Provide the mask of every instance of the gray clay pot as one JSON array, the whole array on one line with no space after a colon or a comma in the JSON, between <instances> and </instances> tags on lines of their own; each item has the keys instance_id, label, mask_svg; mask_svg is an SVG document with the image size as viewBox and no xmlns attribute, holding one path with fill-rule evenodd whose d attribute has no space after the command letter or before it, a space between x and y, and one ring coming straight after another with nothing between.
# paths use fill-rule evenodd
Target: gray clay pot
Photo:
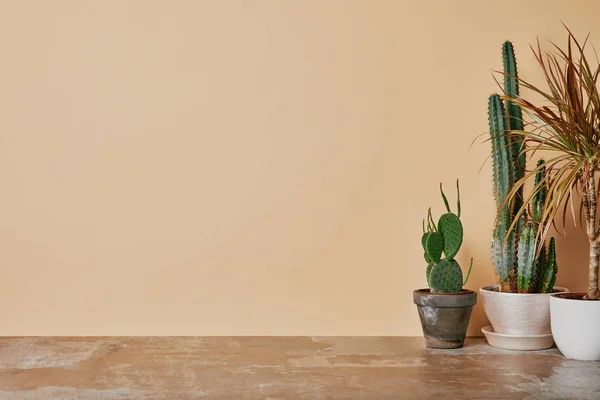
<instances>
[{"instance_id":1,"label":"gray clay pot","mask_svg":"<svg viewBox=\"0 0 600 400\"><path fill-rule=\"evenodd\" d=\"M472 310L477 301L477 294L473 291L464 289L459 293L431 293L429 289L420 289L413 292L414 302L417 306L427 347L446 349L450 349L463 347L464 341Z\"/></svg>"}]
</instances>

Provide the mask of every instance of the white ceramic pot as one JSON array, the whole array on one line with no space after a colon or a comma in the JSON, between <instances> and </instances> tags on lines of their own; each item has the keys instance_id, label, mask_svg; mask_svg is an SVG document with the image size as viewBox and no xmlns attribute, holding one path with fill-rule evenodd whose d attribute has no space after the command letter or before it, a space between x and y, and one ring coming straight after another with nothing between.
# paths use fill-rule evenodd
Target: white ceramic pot
<instances>
[{"instance_id":1,"label":"white ceramic pot","mask_svg":"<svg viewBox=\"0 0 600 400\"><path fill-rule=\"evenodd\" d=\"M562 297L559 295L550 296L551 323L553 336L557 346L562 353L569 358L579 360L600 360L600 301L589 301L573 299L574 296L583 296L583 293L571 293Z\"/></svg>"},{"instance_id":2,"label":"white ceramic pot","mask_svg":"<svg viewBox=\"0 0 600 400\"><path fill-rule=\"evenodd\" d=\"M551 333L550 315L549 298L551 294L547 293L534 293L530 294L498 292L496 286L481 287L480 292L484 307L485 312L493 327L494 332L501 334L518 335L524 336L531 335L542 335ZM555 290L562 292L568 292L567 288L555 287Z\"/></svg>"}]
</instances>

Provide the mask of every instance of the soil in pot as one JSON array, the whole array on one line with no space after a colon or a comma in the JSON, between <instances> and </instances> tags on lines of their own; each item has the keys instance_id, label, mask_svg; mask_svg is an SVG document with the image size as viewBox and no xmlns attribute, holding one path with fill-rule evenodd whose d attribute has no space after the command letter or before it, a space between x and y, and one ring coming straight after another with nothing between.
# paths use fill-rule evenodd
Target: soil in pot
<instances>
[{"instance_id":1,"label":"soil in pot","mask_svg":"<svg viewBox=\"0 0 600 400\"><path fill-rule=\"evenodd\" d=\"M493 292L499 293L503 293L505 292L500 292L498 287L497 285L495 286L488 286L484 288L487 290ZM550 293L531 293L534 294L546 294L551 295L549 294L563 293L564 291L564 289L560 288L562 289L553 288L552 292ZM514 293L517 294L530 294L528 293Z\"/></svg>"},{"instance_id":2,"label":"soil in pot","mask_svg":"<svg viewBox=\"0 0 600 400\"><path fill-rule=\"evenodd\" d=\"M585 301L597 302L600 301L600 300L595 300L585 299L585 293L566 293L554 292L557 293L561 293L554 296L556 297L564 299L578 300Z\"/></svg>"},{"instance_id":3,"label":"soil in pot","mask_svg":"<svg viewBox=\"0 0 600 400\"><path fill-rule=\"evenodd\" d=\"M476 304L477 294L473 291L464 289L459 293L431 293L429 289L421 289L413 291L413 298L418 310L427 347L447 349L458 348L463 346L473 306Z\"/></svg>"}]
</instances>

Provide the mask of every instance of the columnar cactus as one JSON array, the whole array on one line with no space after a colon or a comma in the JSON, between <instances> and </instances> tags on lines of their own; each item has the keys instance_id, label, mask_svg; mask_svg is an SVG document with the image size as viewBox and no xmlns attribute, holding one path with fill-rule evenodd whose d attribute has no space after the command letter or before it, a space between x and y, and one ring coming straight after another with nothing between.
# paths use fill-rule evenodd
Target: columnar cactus
<instances>
[{"instance_id":1,"label":"columnar cactus","mask_svg":"<svg viewBox=\"0 0 600 400\"><path fill-rule=\"evenodd\" d=\"M460 292L467 281L472 267L472 258L467 276L464 281L461 267L454 258L461 246L463 238L463 228L460 219L460 197L459 184L457 180L457 215L451 212L447 199L440 183L440 190L447 212L440 217L437 226L434 222L429 208L427 219L427 225L423 219L423 235L421 240L425 253L425 259L428 264L426 271L427 281L432 293L440 292L447 293Z\"/></svg>"},{"instance_id":2,"label":"columnar cactus","mask_svg":"<svg viewBox=\"0 0 600 400\"><path fill-rule=\"evenodd\" d=\"M550 242L551 250L546 254L545 244L538 241L535 234L541 217L541 210L546 198L546 189L535 193L532 209L520 214L519 220L515 222L523 203L522 186L515 197L516 201L510 204L505 200L517 181L524 177L526 162L523 142L509 135L510 131L523 131L522 110L508 99L504 104L499 94L492 94L488 100L488 117L492 150L494 193L498 214L492 240L492 256L498 278L500 291L525 293L552 292L557 270L555 255L554 238ZM519 94L516 61L512 44L508 41L503 44L502 50L504 69L504 92L507 97L514 98ZM539 171L536 175L536 184L543 181L545 173L544 160L539 160L538 165Z\"/></svg>"},{"instance_id":3,"label":"columnar cactus","mask_svg":"<svg viewBox=\"0 0 600 400\"><path fill-rule=\"evenodd\" d=\"M500 283L500 290L507 292L515 291L515 285L516 273L515 269L516 259L515 249L516 245L514 232L509 230L513 219L513 209L510 204L505 204L504 200L514 185L515 179L515 161L513 157L513 149L509 144L506 134L508 130L507 119L504 111L504 107L499 95L495 94L489 97L488 106L488 114L492 148L494 194L496 205L499 210L492 240L492 255Z\"/></svg>"}]
</instances>

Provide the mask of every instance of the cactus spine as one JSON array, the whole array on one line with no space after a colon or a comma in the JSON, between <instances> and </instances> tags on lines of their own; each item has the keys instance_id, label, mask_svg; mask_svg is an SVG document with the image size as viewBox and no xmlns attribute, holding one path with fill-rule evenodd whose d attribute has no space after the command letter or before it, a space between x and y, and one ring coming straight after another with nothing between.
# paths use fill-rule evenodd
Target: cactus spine
<instances>
[{"instance_id":1,"label":"cactus spine","mask_svg":"<svg viewBox=\"0 0 600 400\"><path fill-rule=\"evenodd\" d=\"M522 213L513 230L508 231L523 203L523 194L521 186L513 204L505 203L505 199L516 183L523 178L526 166L526 161L523 142L509 135L511 130L523 131L522 109L508 100L503 103L498 94L492 94L488 101L488 115L492 152L494 193L498 214L492 240L492 256L499 283L499 290L503 292L519 292L523 293L552 292L557 270L555 257L554 238L551 239L551 251L546 254L545 244L536 240L535 233L542 216L541 212L546 198L546 188L535 193L532 210ZM504 91L507 97L516 98L519 94L519 88L516 61L512 43L506 41L502 47L504 74ZM539 169L535 179L536 186L543 181L545 173L544 161L540 160L537 165Z\"/></svg>"},{"instance_id":2,"label":"cactus spine","mask_svg":"<svg viewBox=\"0 0 600 400\"><path fill-rule=\"evenodd\" d=\"M427 223L423 219L423 228L424 232L421 241L423 247L425 252L425 259L428 264L426 271L426 275L429 286L432 293L443 293L460 292L468 279L472 266L472 259L466 279L463 281L462 269L454 257L458 252L462 243L463 237L463 228L460 219L460 195L459 186L457 181L457 214L452 213L447 199L440 183L440 190L447 212L440 217L436 226L431 215L431 209L428 210Z\"/></svg>"}]
</instances>

